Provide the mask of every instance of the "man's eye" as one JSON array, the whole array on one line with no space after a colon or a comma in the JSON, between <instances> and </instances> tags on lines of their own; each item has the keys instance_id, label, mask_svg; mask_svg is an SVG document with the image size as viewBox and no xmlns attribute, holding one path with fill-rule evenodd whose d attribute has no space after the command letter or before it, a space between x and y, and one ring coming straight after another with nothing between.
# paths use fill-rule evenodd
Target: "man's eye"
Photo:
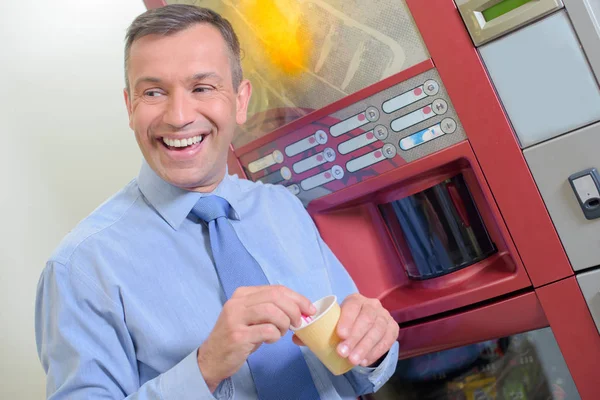
<instances>
[{"instance_id":1,"label":"man's eye","mask_svg":"<svg viewBox=\"0 0 600 400\"><path fill-rule=\"evenodd\" d=\"M150 90L145 92L145 95L149 97L155 97L162 96L162 93L158 91L154 90Z\"/></svg>"},{"instance_id":2,"label":"man's eye","mask_svg":"<svg viewBox=\"0 0 600 400\"><path fill-rule=\"evenodd\" d=\"M193 91L196 93L204 93L212 90L214 88L207 86L197 86L199 87L195 87Z\"/></svg>"}]
</instances>

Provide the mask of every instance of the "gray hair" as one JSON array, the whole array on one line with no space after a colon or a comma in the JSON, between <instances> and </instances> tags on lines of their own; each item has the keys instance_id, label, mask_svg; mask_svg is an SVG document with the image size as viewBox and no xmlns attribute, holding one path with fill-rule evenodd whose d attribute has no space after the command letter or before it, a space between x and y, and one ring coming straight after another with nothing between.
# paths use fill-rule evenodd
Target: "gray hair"
<instances>
[{"instance_id":1,"label":"gray hair","mask_svg":"<svg viewBox=\"0 0 600 400\"><path fill-rule=\"evenodd\" d=\"M239 40L229 21L217 13L207 8L202 8L192 5L172 4L162 7L149 10L137 17L127 29L125 49L125 80L127 89L129 92L129 82L127 74L130 50L134 41L142 37L153 34L168 36L182 31L195 24L207 23L218 29L229 48L233 87L236 92L243 78L241 63Z\"/></svg>"}]
</instances>

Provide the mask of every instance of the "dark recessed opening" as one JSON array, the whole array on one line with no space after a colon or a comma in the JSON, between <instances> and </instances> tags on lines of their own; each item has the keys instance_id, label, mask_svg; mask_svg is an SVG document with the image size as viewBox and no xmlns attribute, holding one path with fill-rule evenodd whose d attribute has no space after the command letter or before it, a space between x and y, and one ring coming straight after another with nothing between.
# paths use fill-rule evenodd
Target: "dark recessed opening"
<instances>
[{"instance_id":1,"label":"dark recessed opening","mask_svg":"<svg viewBox=\"0 0 600 400\"><path fill-rule=\"evenodd\" d=\"M597 199L592 199L587 201L586 204L586 208L590 209L594 209L600 206L600 199L599 199L595 198Z\"/></svg>"}]
</instances>

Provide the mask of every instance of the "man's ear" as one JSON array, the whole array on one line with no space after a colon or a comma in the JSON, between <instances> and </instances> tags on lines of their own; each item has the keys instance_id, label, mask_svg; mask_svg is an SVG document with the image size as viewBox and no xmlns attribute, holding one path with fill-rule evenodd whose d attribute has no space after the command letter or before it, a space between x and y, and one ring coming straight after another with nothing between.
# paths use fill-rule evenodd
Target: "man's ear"
<instances>
[{"instance_id":1,"label":"man's ear","mask_svg":"<svg viewBox=\"0 0 600 400\"><path fill-rule=\"evenodd\" d=\"M128 89L126 88L124 89L123 90L124 98L128 114L129 120L129 125L131 129L133 129L132 116L132 110L131 101Z\"/></svg>"},{"instance_id":2,"label":"man's ear","mask_svg":"<svg viewBox=\"0 0 600 400\"><path fill-rule=\"evenodd\" d=\"M239 126L246 122L247 118L247 114L248 106L251 96L252 92L252 86L249 80L243 80L239 85L236 97L236 121Z\"/></svg>"}]
</instances>

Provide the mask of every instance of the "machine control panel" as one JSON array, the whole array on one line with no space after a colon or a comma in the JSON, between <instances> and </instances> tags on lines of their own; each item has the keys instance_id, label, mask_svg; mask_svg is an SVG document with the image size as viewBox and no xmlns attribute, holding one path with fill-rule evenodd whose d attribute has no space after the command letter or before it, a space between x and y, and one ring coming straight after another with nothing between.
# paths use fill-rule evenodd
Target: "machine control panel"
<instances>
[{"instance_id":1,"label":"machine control panel","mask_svg":"<svg viewBox=\"0 0 600 400\"><path fill-rule=\"evenodd\" d=\"M336 191L443 149L467 139L436 69L431 69L408 80L391 86L371 96L357 100L354 104L340 109L323 118L312 121L272 141L261 147L240 155L240 161L250 180L284 185L306 205L312 200Z\"/></svg>"}]
</instances>

